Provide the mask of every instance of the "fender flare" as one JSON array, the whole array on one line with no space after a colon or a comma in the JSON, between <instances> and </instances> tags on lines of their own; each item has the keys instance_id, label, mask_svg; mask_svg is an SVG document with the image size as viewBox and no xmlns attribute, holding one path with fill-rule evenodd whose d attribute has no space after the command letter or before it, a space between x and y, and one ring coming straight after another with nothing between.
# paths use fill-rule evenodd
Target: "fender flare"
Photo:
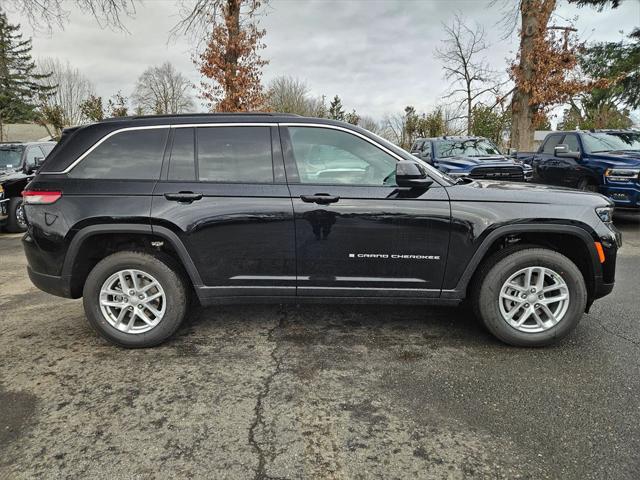
<instances>
[{"instance_id":1,"label":"fender flare","mask_svg":"<svg viewBox=\"0 0 640 480\"><path fill-rule=\"evenodd\" d=\"M73 273L73 267L79 251L81 247L87 239L93 236L103 234L124 233L143 234L161 237L171 245L177 253L182 264L193 283L194 287L198 287L203 285L200 275L192 259L183 243L175 233L164 227L154 226L142 224L98 224L85 227L79 230L73 237L69 245L64 261L62 269L62 277L71 278Z\"/></svg>"},{"instance_id":2,"label":"fender flare","mask_svg":"<svg viewBox=\"0 0 640 480\"><path fill-rule=\"evenodd\" d=\"M489 234L482 242L475 252L458 281L454 289L450 290L442 290L441 298L465 298L468 285L480 264L485 259L487 251L497 239L506 235L522 233L561 233L573 236L579 238L585 245L590 254L590 265L594 274L594 279L601 277L599 257L594 244L595 240L589 232L582 228L571 225L529 224L522 225L508 225L500 227ZM585 279L588 283L591 279Z\"/></svg>"}]
</instances>

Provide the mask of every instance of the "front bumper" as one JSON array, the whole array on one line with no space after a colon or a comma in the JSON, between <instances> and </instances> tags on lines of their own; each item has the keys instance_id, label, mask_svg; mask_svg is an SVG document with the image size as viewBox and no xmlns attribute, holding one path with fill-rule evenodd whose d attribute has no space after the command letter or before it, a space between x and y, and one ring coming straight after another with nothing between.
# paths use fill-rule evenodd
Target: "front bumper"
<instances>
[{"instance_id":1,"label":"front bumper","mask_svg":"<svg viewBox=\"0 0 640 480\"><path fill-rule=\"evenodd\" d=\"M628 184L615 182L615 184L613 183L608 183L602 186L600 190L602 194L603 194L612 200L617 208L621 208L640 209L640 184L636 183L635 184L629 183Z\"/></svg>"}]
</instances>

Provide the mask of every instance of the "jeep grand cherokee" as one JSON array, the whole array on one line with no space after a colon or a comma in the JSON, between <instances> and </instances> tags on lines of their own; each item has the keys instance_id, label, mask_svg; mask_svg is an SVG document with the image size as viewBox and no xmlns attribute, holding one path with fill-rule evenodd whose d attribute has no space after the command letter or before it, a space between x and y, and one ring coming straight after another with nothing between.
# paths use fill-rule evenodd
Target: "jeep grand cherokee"
<instances>
[{"instance_id":1,"label":"jeep grand cherokee","mask_svg":"<svg viewBox=\"0 0 640 480\"><path fill-rule=\"evenodd\" d=\"M64 297L83 298L87 321L105 338L124 347L156 346L174 333L187 314L191 294L203 305L256 302L343 302L456 305L469 298L477 315L491 332L506 343L524 346L546 345L570 333L593 301L612 291L619 237L611 222L612 202L599 194L514 183L451 178L372 133L343 122L275 114L210 114L114 119L68 130L23 194L28 230L23 239L31 281L42 290Z\"/></svg>"}]
</instances>

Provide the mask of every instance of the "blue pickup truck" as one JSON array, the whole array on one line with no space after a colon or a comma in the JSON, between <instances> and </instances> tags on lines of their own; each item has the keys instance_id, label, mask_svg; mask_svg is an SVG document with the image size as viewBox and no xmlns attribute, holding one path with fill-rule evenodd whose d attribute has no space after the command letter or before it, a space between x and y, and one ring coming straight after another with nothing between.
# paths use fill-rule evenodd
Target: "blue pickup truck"
<instances>
[{"instance_id":1,"label":"blue pickup truck","mask_svg":"<svg viewBox=\"0 0 640 480\"><path fill-rule=\"evenodd\" d=\"M618 208L640 209L640 130L591 130L579 131L555 132L548 134L537 152L518 152L514 157L533 168L533 182L563 186L602 193L613 200Z\"/></svg>"},{"instance_id":2,"label":"blue pickup truck","mask_svg":"<svg viewBox=\"0 0 640 480\"><path fill-rule=\"evenodd\" d=\"M411 154L430 164L452 177L467 177L475 179L483 179L517 181L530 181L533 174L530 166L525 164L520 160L503 155L493 143L484 137L460 136L446 136L433 138L418 138L411 147Z\"/></svg>"}]
</instances>

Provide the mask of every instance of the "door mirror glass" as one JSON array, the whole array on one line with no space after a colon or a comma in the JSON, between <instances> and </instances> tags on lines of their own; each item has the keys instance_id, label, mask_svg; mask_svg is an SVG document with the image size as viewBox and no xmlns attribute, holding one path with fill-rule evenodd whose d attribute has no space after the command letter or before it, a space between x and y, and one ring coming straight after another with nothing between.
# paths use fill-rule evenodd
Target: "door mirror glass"
<instances>
[{"instance_id":1,"label":"door mirror glass","mask_svg":"<svg viewBox=\"0 0 640 480\"><path fill-rule=\"evenodd\" d=\"M399 187L427 187L433 183L429 178L424 170L418 163L406 160L403 160L396 163L396 182Z\"/></svg>"}]
</instances>

